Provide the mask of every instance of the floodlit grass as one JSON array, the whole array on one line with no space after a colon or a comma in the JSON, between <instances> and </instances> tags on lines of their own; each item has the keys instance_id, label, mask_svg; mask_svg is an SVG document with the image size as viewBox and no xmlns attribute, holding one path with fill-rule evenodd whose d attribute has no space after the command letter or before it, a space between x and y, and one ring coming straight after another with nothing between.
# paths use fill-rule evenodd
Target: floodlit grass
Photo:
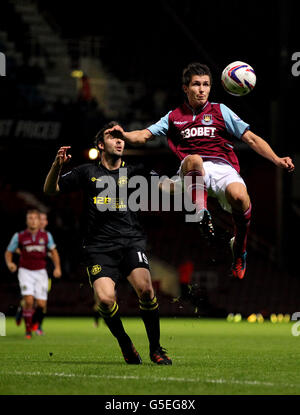
<instances>
[{"instance_id":1,"label":"floodlit grass","mask_svg":"<svg viewBox=\"0 0 300 415\"><path fill-rule=\"evenodd\" d=\"M124 361L117 343L101 320L98 328L93 327L93 318L48 318L44 322L45 337L34 336L31 340L24 339L24 326L16 327L13 317L7 319L6 337L0 337L0 395L7 395L254 395L298 395L300 391L300 338L291 335L291 323L272 324L268 321L261 324L243 321L239 323L230 323L224 320L195 318L191 319L165 318L161 319L161 343L173 360L173 366L158 366L152 363L149 358L147 339L142 321L137 318L123 318L123 324L144 361L140 366L129 366Z\"/></svg>"}]
</instances>

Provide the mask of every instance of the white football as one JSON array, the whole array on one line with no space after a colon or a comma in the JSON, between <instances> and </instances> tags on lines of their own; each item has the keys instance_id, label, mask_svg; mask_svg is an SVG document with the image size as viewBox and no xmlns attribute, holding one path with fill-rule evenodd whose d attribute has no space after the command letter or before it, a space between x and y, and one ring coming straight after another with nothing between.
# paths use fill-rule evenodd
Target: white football
<instances>
[{"instance_id":1,"label":"white football","mask_svg":"<svg viewBox=\"0 0 300 415\"><path fill-rule=\"evenodd\" d=\"M232 95L237 96L242 96L248 94L254 87L256 83L256 75L252 67L246 63L239 61L235 61L228 65L222 72L221 81L225 91Z\"/></svg>"}]
</instances>

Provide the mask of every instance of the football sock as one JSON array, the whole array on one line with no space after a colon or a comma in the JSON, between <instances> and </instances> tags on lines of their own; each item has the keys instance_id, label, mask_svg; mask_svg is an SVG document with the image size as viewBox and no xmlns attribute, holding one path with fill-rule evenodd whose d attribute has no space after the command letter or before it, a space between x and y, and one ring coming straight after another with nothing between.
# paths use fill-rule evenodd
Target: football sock
<instances>
[{"instance_id":1,"label":"football sock","mask_svg":"<svg viewBox=\"0 0 300 415\"><path fill-rule=\"evenodd\" d=\"M189 178L187 185L186 190L192 201L196 206L196 210L197 214L201 209L207 208L207 190L205 185L203 176L199 170L191 170L184 176L187 177L191 177L192 179L191 181Z\"/></svg>"},{"instance_id":2,"label":"football sock","mask_svg":"<svg viewBox=\"0 0 300 415\"><path fill-rule=\"evenodd\" d=\"M158 304L156 296L151 300L143 300L139 299L139 303L140 313L144 323L146 330L149 342L150 348L150 352L156 350L160 345L160 333L159 310Z\"/></svg>"},{"instance_id":3,"label":"football sock","mask_svg":"<svg viewBox=\"0 0 300 415\"><path fill-rule=\"evenodd\" d=\"M251 213L252 207L250 202L249 208L244 212L238 212L233 209L232 214L234 225L234 231L235 239L233 247L234 255L239 256L246 251L247 239L248 234L250 225L251 217Z\"/></svg>"},{"instance_id":4,"label":"football sock","mask_svg":"<svg viewBox=\"0 0 300 415\"><path fill-rule=\"evenodd\" d=\"M38 323L39 327L41 326L44 318L45 314L42 307L36 307L35 311L32 318L32 325L35 325L33 324Z\"/></svg>"},{"instance_id":5,"label":"football sock","mask_svg":"<svg viewBox=\"0 0 300 415\"><path fill-rule=\"evenodd\" d=\"M32 318L34 311L33 309L23 309L23 310L22 314L24 319L26 330L27 333L30 333L32 329Z\"/></svg>"},{"instance_id":6,"label":"football sock","mask_svg":"<svg viewBox=\"0 0 300 415\"><path fill-rule=\"evenodd\" d=\"M110 307L105 304L101 303L98 308L99 313L104 320L114 337L116 337L121 347L127 344L131 341L129 337L126 333L123 326L120 316L118 304L116 302Z\"/></svg>"}]
</instances>

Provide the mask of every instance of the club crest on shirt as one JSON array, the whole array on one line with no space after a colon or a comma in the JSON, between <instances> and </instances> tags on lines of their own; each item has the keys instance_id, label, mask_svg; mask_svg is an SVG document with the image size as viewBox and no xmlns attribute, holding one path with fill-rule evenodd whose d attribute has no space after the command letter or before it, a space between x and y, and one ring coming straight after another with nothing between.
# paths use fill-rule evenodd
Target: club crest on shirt
<instances>
[{"instance_id":1,"label":"club crest on shirt","mask_svg":"<svg viewBox=\"0 0 300 415\"><path fill-rule=\"evenodd\" d=\"M40 238L39 240L39 244L42 245L46 242L45 241L44 238Z\"/></svg>"},{"instance_id":2,"label":"club crest on shirt","mask_svg":"<svg viewBox=\"0 0 300 415\"><path fill-rule=\"evenodd\" d=\"M91 274L94 275L95 275L101 272L102 268L100 265L94 265L91 270Z\"/></svg>"},{"instance_id":3,"label":"club crest on shirt","mask_svg":"<svg viewBox=\"0 0 300 415\"><path fill-rule=\"evenodd\" d=\"M201 122L202 124L207 125L211 125L213 122L212 115L210 114L204 114L202 119Z\"/></svg>"}]
</instances>

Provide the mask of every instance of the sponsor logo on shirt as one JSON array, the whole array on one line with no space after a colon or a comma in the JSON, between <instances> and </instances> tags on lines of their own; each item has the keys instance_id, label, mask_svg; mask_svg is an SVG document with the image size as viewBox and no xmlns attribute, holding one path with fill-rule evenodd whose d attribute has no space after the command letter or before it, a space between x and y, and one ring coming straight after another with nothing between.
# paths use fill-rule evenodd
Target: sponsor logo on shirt
<instances>
[{"instance_id":1,"label":"sponsor logo on shirt","mask_svg":"<svg viewBox=\"0 0 300 415\"><path fill-rule=\"evenodd\" d=\"M92 177L91 180L93 182L97 181L101 181L103 179L100 178Z\"/></svg>"},{"instance_id":2,"label":"sponsor logo on shirt","mask_svg":"<svg viewBox=\"0 0 300 415\"><path fill-rule=\"evenodd\" d=\"M182 131L181 130L181 134L184 139L186 138L195 137L199 137L203 136L208 137L215 137L214 132L215 134L216 128L217 127L191 127L193 128L188 128Z\"/></svg>"},{"instance_id":3,"label":"sponsor logo on shirt","mask_svg":"<svg viewBox=\"0 0 300 415\"><path fill-rule=\"evenodd\" d=\"M189 121L174 121L174 124L181 125L186 123Z\"/></svg>"},{"instance_id":4,"label":"sponsor logo on shirt","mask_svg":"<svg viewBox=\"0 0 300 415\"><path fill-rule=\"evenodd\" d=\"M43 252L45 251L45 247L43 246L35 245L31 245L33 246L26 246L25 248L27 252L32 252L36 251L39 252Z\"/></svg>"},{"instance_id":5,"label":"sponsor logo on shirt","mask_svg":"<svg viewBox=\"0 0 300 415\"><path fill-rule=\"evenodd\" d=\"M94 204L99 205L109 205L114 209L122 209L126 208L126 205L122 199L109 197L107 195L106 197L100 196L94 196L93 199Z\"/></svg>"}]
</instances>

